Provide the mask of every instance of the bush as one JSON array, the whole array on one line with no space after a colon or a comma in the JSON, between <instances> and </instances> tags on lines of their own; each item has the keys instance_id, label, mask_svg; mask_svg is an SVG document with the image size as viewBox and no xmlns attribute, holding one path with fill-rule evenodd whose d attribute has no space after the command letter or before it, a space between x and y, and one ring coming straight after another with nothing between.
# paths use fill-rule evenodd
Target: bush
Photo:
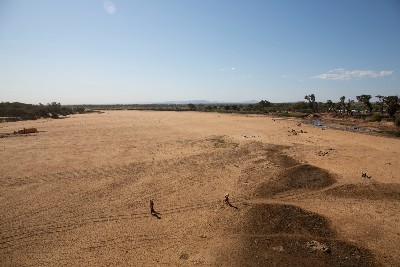
<instances>
[{"instance_id":1,"label":"bush","mask_svg":"<svg viewBox=\"0 0 400 267\"><path fill-rule=\"evenodd\" d=\"M385 115L381 114L374 114L370 116L370 121L374 122L378 121L379 123L383 118L387 117Z\"/></svg>"},{"instance_id":2,"label":"bush","mask_svg":"<svg viewBox=\"0 0 400 267\"><path fill-rule=\"evenodd\" d=\"M51 113L51 118L55 119L59 119L59 114L55 113Z\"/></svg>"},{"instance_id":3,"label":"bush","mask_svg":"<svg viewBox=\"0 0 400 267\"><path fill-rule=\"evenodd\" d=\"M273 114L276 116L285 117L305 118L309 116L309 114L308 113L292 112L278 112ZM314 116L317 118L320 116Z\"/></svg>"},{"instance_id":4,"label":"bush","mask_svg":"<svg viewBox=\"0 0 400 267\"><path fill-rule=\"evenodd\" d=\"M400 115L398 115L397 117L396 115L395 121L395 125L399 127L400 127Z\"/></svg>"}]
</instances>

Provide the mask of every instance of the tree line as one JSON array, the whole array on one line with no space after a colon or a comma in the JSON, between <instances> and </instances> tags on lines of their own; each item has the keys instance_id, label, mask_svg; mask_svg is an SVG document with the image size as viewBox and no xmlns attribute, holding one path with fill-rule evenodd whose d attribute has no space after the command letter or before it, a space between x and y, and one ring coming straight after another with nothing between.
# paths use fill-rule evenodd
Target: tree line
<instances>
[{"instance_id":1,"label":"tree line","mask_svg":"<svg viewBox=\"0 0 400 267\"><path fill-rule=\"evenodd\" d=\"M234 104L212 105L201 105L187 104L188 110L209 111L245 113L273 113L274 115L300 117L307 117L310 113L317 114L323 112L329 113L336 117L359 117L368 119L371 121L379 121L385 118L394 121L397 126L400 126L400 114L397 113L400 109L400 100L398 96L384 96L380 95L374 96L378 99L374 102L371 101L372 97L371 95L364 94L356 96L356 100L348 99L344 96L340 97L336 103L331 100L324 102L317 102L315 94L309 94L304 97L305 101L301 101L289 103L272 103L266 100L262 100L256 104Z\"/></svg>"},{"instance_id":2,"label":"tree line","mask_svg":"<svg viewBox=\"0 0 400 267\"><path fill-rule=\"evenodd\" d=\"M400 126L400 115L396 115L400 109L399 96L376 96L377 101L371 102L372 96L364 94L356 96L356 100L348 99L344 96L340 97L337 102L330 100L323 102L317 101L315 94L309 94L304 97L304 101L281 103L273 103L267 100L262 100L256 103L215 103L195 104L191 103L187 104L133 104L101 105L85 105L88 109L95 110L102 110L106 109L113 110L145 110L168 111L192 111L247 114L272 114L276 116L298 117L301 118L309 116L311 114L318 116L318 113L328 113L335 117L353 117L364 118L373 121L379 121L383 119L394 120L396 125Z\"/></svg>"},{"instance_id":3,"label":"tree line","mask_svg":"<svg viewBox=\"0 0 400 267\"><path fill-rule=\"evenodd\" d=\"M287 103L272 103L266 100L262 100L255 104L224 104L210 105L198 104L199 105L190 104L186 105L188 110L199 110L203 111L207 110L218 111L252 111L264 113L270 113L286 111L305 113L319 113L324 112L333 113L339 116L342 115L354 116L363 114L366 115L370 115L375 113L386 114L389 118L393 118L400 109L399 96L376 96L377 100L376 102L371 102L372 96L364 94L356 96L356 100L348 99L344 96L340 97L336 103L331 100L327 100L325 103L316 101L316 96L312 94L305 96L304 98L308 102L302 101Z\"/></svg>"},{"instance_id":4,"label":"tree line","mask_svg":"<svg viewBox=\"0 0 400 267\"><path fill-rule=\"evenodd\" d=\"M379 99L374 104L370 101L373 96L364 94L359 96L356 96L357 102L363 104L363 106L358 105L354 100L348 99L346 103L346 97L342 95L339 99L339 102L335 103L331 100L327 100L325 104L326 110L328 112L340 113L344 113L348 115L355 115L353 114L361 112L365 114L372 114L378 112L381 114L387 114L389 118L393 118L400 107L399 96L382 96L380 95L374 96ZM315 98L314 93L310 95L306 95L305 97L309 102L310 107L314 113L318 113L318 108L319 104L315 102Z\"/></svg>"},{"instance_id":5,"label":"tree line","mask_svg":"<svg viewBox=\"0 0 400 267\"><path fill-rule=\"evenodd\" d=\"M193 111L248 114L271 114L279 116L302 117L308 116L309 114L328 113L336 117L359 117L368 119L372 121L379 121L383 119L393 120L397 126L400 126L400 116L398 112L400 109L400 100L398 96L387 96L377 95L375 103L371 101L372 97L371 95L364 94L357 96L355 100L348 99L344 96L339 97L338 101L327 100L326 102L318 102L314 93L305 96L303 101L284 103L272 103L266 100L262 100L257 103L244 104L242 103L182 104L142 104L94 105L72 106L64 106L57 102L53 102L46 105L41 104L37 105L27 104L16 102L11 103L7 102L0 103L0 117L14 117L22 119L57 118L71 114L91 112L95 110L146 110L169 111Z\"/></svg>"},{"instance_id":6,"label":"tree line","mask_svg":"<svg viewBox=\"0 0 400 267\"><path fill-rule=\"evenodd\" d=\"M80 113L84 113L85 109L82 107L73 107L63 106L59 103L55 102L49 103L45 105L41 104L38 105L28 104L17 102L0 102L0 117L12 117L16 119L27 120L33 120L41 118L53 118L57 119L61 116L66 116L72 114Z\"/></svg>"}]
</instances>

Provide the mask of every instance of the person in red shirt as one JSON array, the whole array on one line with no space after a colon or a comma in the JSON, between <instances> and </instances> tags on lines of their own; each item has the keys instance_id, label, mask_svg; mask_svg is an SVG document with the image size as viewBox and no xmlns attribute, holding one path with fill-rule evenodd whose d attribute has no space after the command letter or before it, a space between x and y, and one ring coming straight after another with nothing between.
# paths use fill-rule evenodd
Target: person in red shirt
<instances>
[{"instance_id":1,"label":"person in red shirt","mask_svg":"<svg viewBox=\"0 0 400 267\"><path fill-rule=\"evenodd\" d=\"M224 197L224 203L228 205L230 204L229 199L229 194L226 194Z\"/></svg>"}]
</instances>

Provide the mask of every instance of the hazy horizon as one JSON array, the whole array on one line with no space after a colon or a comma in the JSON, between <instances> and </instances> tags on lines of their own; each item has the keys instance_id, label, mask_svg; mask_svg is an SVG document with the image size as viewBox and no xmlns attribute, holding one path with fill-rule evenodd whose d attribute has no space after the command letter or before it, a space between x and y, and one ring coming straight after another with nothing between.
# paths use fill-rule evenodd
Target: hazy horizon
<instances>
[{"instance_id":1,"label":"hazy horizon","mask_svg":"<svg viewBox=\"0 0 400 267\"><path fill-rule=\"evenodd\" d=\"M55 101L65 104L111 104L150 103L172 101L208 100L214 102L240 102L264 99L274 103L303 101L305 95L314 93L317 101L324 102L329 99L337 103L342 95L354 100L359 94L382 95L398 95L400 91L400 2L396 0L336 1L287 0L281 1L185 1L181 0L157 1L88 0L54 1L50 0L36 1L10 0L0 2L0 102L48 103Z\"/></svg>"}]
</instances>

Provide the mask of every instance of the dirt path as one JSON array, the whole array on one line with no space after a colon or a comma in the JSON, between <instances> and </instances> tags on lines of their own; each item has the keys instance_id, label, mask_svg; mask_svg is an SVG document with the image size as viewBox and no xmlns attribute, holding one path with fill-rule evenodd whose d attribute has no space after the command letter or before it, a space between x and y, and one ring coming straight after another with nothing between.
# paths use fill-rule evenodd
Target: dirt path
<instances>
[{"instance_id":1,"label":"dirt path","mask_svg":"<svg viewBox=\"0 0 400 267\"><path fill-rule=\"evenodd\" d=\"M187 112L108 111L103 114L78 115L62 120L43 120L0 124L0 132L12 132L20 128L36 127L40 133L0 139L1 160L0 199L0 266L109 266L253 266L257 265L280 266L393 266L400 261L400 254L397 250L400 245L400 185L398 181L400 150L400 140L303 126L294 121L273 119L269 117ZM160 218L150 215L149 201L152 197ZM233 208L223 204L223 197L229 191ZM370 178L360 177L365 172Z\"/></svg>"}]
</instances>

